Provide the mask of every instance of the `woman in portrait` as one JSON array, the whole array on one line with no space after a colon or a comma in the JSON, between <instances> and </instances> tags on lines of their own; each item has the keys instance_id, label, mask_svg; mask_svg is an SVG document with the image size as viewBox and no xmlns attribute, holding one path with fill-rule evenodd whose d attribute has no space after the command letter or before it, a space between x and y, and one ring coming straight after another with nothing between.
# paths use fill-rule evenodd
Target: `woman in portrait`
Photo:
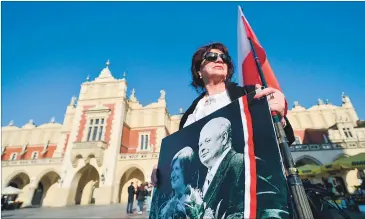
<instances>
[{"instance_id":1,"label":"woman in portrait","mask_svg":"<svg viewBox=\"0 0 365 219\"><path fill-rule=\"evenodd\" d=\"M170 176L170 180L172 191L171 197L166 203L162 205L162 208L160 212L160 218L167 219L184 218L197 218L197 211L202 202L201 195L199 190L195 189L198 180L196 172L192 171L193 167L194 152L191 147L185 147L176 153L171 162L170 167L171 172Z\"/></svg>"}]
</instances>

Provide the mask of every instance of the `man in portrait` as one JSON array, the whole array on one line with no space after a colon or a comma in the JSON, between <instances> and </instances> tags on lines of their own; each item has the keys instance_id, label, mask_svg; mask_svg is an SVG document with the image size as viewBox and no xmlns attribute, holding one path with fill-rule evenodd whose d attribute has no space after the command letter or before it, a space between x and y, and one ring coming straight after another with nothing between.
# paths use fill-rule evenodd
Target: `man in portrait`
<instances>
[{"instance_id":1,"label":"man in portrait","mask_svg":"<svg viewBox=\"0 0 365 219\"><path fill-rule=\"evenodd\" d=\"M217 210L220 219L224 214L226 216L239 213L243 215L244 209L244 169L244 159L243 154L236 152L232 147L232 132L230 120L222 117L218 117L211 120L203 127L200 133L199 144L199 158L201 162L208 170L202 190L203 200L206 204L204 211L207 218L211 214L216 215Z\"/></svg>"},{"instance_id":2,"label":"man in portrait","mask_svg":"<svg viewBox=\"0 0 365 219\"><path fill-rule=\"evenodd\" d=\"M227 119L223 117L216 117L205 124L200 133L199 142L199 150L198 154L201 162L208 170L202 190L203 200L207 205L202 210L204 216L209 217L217 214L221 219L224 214L225 218L243 218L244 214L245 180L245 176L244 155L235 151L232 141L232 131L231 122ZM273 184L270 179L271 177L269 169L261 158L256 157L257 183L257 200L260 204L257 210L257 217L262 219L267 218L287 218L288 212L284 205L285 201L280 199L280 189ZM244 138L242 135L242 147L245 147ZM277 202L272 202L272 200L277 200Z\"/></svg>"}]
</instances>

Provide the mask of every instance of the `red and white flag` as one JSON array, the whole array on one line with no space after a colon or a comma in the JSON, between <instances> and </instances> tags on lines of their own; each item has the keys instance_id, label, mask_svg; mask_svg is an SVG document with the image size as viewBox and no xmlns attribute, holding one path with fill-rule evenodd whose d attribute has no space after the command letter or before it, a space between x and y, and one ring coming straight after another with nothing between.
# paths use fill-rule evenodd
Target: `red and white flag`
<instances>
[{"instance_id":1,"label":"red and white flag","mask_svg":"<svg viewBox=\"0 0 365 219\"><path fill-rule=\"evenodd\" d=\"M238 73L239 83L241 86L258 84L263 85L255 59L249 38L251 40L260 64L268 87L276 88L281 91L281 89L267 58L266 53L262 46L260 44L255 34L244 15L240 6L238 6L238 25L237 29L238 35ZM249 144L245 149L245 182L246 188L244 200L245 200L244 213L244 218L256 218L256 214L260 204L256 196L256 189L257 185L256 174L256 167L255 156L257 156L252 142L248 142ZM254 132L251 126L252 122L248 122L246 127L249 132L251 130L252 133L246 136L252 136Z\"/></svg>"},{"instance_id":2,"label":"red and white flag","mask_svg":"<svg viewBox=\"0 0 365 219\"><path fill-rule=\"evenodd\" d=\"M239 78L239 82L241 86L248 85L262 84L258 70L256 64L253 52L248 37L252 40L256 53L258 57L268 86L275 88L281 91L281 89L267 58L266 53L262 46L260 44L255 34L244 15L240 6L238 6L238 25L237 29L238 33L238 64Z\"/></svg>"}]
</instances>

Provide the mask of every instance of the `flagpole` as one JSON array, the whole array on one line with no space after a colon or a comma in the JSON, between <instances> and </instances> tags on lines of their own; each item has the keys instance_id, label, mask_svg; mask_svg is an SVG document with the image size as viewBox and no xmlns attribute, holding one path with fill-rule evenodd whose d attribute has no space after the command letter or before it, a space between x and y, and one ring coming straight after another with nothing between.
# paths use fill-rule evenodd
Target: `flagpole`
<instances>
[{"instance_id":1,"label":"flagpole","mask_svg":"<svg viewBox=\"0 0 365 219\"><path fill-rule=\"evenodd\" d=\"M314 218L302 182L298 174L298 170L295 166L289 147L286 135L282 124L277 113L272 111L272 116L274 123L275 130L277 137L281 153L283 158L284 164L287 174L287 183L289 187L290 198L294 205L294 209L298 219L312 219ZM261 67L261 65L252 41L251 37L248 36L248 40L249 40L254 57L255 61L260 77L263 87L268 88L267 83Z\"/></svg>"}]
</instances>

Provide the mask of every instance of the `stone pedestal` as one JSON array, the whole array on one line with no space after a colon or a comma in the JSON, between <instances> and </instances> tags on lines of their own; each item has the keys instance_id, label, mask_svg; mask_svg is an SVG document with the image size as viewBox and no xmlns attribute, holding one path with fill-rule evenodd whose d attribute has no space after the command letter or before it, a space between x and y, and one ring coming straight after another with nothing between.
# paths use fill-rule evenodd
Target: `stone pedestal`
<instances>
[{"instance_id":1,"label":"stone pedestal","mask_svg":"<svg viewBox=\"0 0 365 219\"><path fill-rule=\"evenodd\" d=\"M34 188L30 186L25 186L27 187L24 187L22 191L24 191L18 196L18 200L23 201L22 208L27 207L32 205L32 201L35 189Z\"/></svg>"},{"instance_id":2,"label":"stone pedestal","mask_svg":"<svg viewBox=\"0 0 365 219\"><path fill-rule=\"evenodd\" d=\"M68 205L72 205L74 204L74 200L73 203L68 203L69 188L55 188L53 192L54 196L54 200L52 202L52 207L62 207Z\"/></svg>"},{"instance_id":3,"label":"stone pedestal","mask_svg":"<svg viewBox=\"0 0 365 219\"><path fill-rule=\"evenodd\" d=\"M110 186L106 186L104 187L97 188L94 190L95 204L96 205L107 205L112 204L112 187Z\"/></svg>"}]
</instances>

